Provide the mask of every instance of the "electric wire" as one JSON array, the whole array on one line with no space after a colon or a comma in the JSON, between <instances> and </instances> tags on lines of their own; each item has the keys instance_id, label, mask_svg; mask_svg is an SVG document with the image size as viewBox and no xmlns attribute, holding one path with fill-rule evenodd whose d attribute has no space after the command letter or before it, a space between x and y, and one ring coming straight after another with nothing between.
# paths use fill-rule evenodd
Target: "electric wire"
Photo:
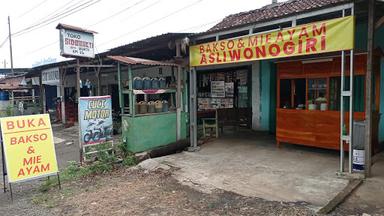
<instances>
[{"instance_id":1,"label":"electric wire","mask_svg":"<svg viewBox=\"0 0 384 216\"><path fill-rule=\"evenodd\" d=\"M7 36L4 41L0 44L0 48L1 48L5 45L8 40L9 36Z\"/></svg>"},{"instance_id":2,"label":"electric wire","mask_svg":"<svg viewBox=\"0 0 384 216\"><path fill-rule=\"evenodd\" d=\"M117 39L127 35L143 29L148 27L162 20L180 12L183 10L187 9L192 6L199 3L204 0L199 0L191 4L179 9L179 10L173 12L160 18L149 23L143 26L138 28L134 31L125 34L120 36ZM45 45L30 52L28 52L28 54L32 54L42 50L53 45L54 45L59 42L59 40L55 40L55 41ZM92 25L96 25L109 19L120 14L125 10L121 10L116 13L103 19ZM130 15L131 16L132 16L141 12L153 6L161 1L162 0L158 0L158 1ZM217 21L214 21L200 25L193 26L185 29L186 30L205 26L215 22ZM146 1L147 0L143 0L138 2L137 2L129 7L125 8L126 9L132 8L133 6L137 6L137 5ZM112 41L116 40L116 38L109 41L108 42L108 43ZM107 43L102 43L100 46L101 46ZM178 31L182 31L184 30L180 30ZM73 2L73 1L74 0L70 1Z\"/></svg>"},{"instance_id":3,"label":"electric wire","mask_svg":"<svg viewBox=\"0 0 384 216\"><path fill-rule=\"evenodd\" d=\"M137 2L132 5L130 5L127 7L109 16L100 20L95 23L90 25L92 27L103 22L121 14L121 13L125 12L130 9L145 2L146 1L148 0L142 0Z\"/></svg>"},{"instance_id":4,"label":"electric wire","mask_svg":"<svg viewBox=\"0 0 384 216\"><path fill-rule=\"evenodd\" d=\"M28 54L32 54L49 47L55 45L55 44L60 41L58 40L53 41L55 42L51 42L30 52L28 52ZM155 2L154 3L149 5L150 6L145 7L138 11L131 14L129 15L132 16L138 14L154 6L163 0L159 0ZM107 20L107 19L112 17L120 13L120 11L116 13L103 19L103 21ZM89 27L93 27L91 26L96 25L102 22L100 21L98 21L98 23L90 25ZM144 2L148 0L143 0L140 2ZM138 5L137 3L136 6Z\"/></svg>"},{"instance_id":5,"label":"electric wire","mask_svg":"<svg viewBox=\"0 0 384 216\"><path fill-rule=\"evenodd\" d=\"M210 25L214 23L216 23L222 20L222 18L219 19L205 23L193 26L190 27L177 30L175 31L178 32L183 32L188 30L193 29L204 27ZM56 41L47 44L34 50L30 52L28 52L28 54L32 54L38 52L47 48L54 45L60 41L58 40L54 40ZM156 2L147 7L142 9L143 10L138 11L135 13L130 15L129 17L139 13L149 8L155 4L161 1L162 0L160 0Z\"/></svg>"},{"instance_id":6,"label":"electric wire","mask_svg":"<svg viewBox=\"0 0 384 216\"><path fill-rule=\"evenodd\" d=\"M51 13L43 18L39 19L38 21L31 25L35 25L41 23L42 21L49 20L46 18L52 18L55 16L50 16L54 14L57 15L59 14L55 12L57 12L61 10L61 11L65 11L69 9L71 9L71 7L76 6L76 4L80 3L81 2L85 0L82 0L79 2L71 5L71 3L75 1L76 0L71 0L70 2L63 5L62 5ZM9 37L8 35L4 40L5 41L1 44L0 48L1 48ZM68 4L70 5L63 10L61 9L65 6L68 5ZM12 36L15 36L13 33Z\"/></svg>"},{"instance_id":7,"label":"electric wire","mask_svg":"<svg viewBox=\"0 0 384 216\"><path fill-rule=\"evenodd\" d=\"M71 1L60 6L58 8L47 15L41 18L37 21L35 22L38 23L48 19L52 18L58 15L64 11L70 10L72 8L78 4L85 1L86 0L80 0L80 1L73 4L72 3L77 0L71 0Z\"/></svg>"},{"instance_id":8,"label":"electric wire","mask_svg":"<svg viewBox=\"0 0 384 216\"><path fill-rule=\"evenodd\" d=\"M19 19L23 17L39 7L48 1L49 0L44 0L40 2L34 6L23 13L16 18L17 19Z\"/></svg>"},{"instance_id":9,"label":"electric wire","mask_svg":"<svg viewBox=\"0 0 384 216\"><path fill-rule=\"evenodd\" d=\"M182 32L193 29L204 27L218 22L222 20L222 18L215 20L207 23L201 24L186 28L177 30L176 32Z\"/></svg>"},{"instance_id":10,"label":"electric wire","mask_svg":"<svg viewBox=\"0 0 384 216\"><path fill-rule=\"evenodd\" d=\"M130 17L131 17L144 11L154 6L162 1L163 0L159 0L141 9L140 10L135 12L131 14L128 15L130 16L125 17L121 20L119 21L123 21Z\"/></svg>"},{"instance_id":11,"label":"electric wire","mask_svg":"<svg viewBox=\"0 0 384 216\"><path fill-rule=\"evenodd\" d=\"M191 7L202 2L203 0L199 0L172 12L160 18L150 22L142 26L137 28L134 30L123 34L119 36L108 41L104 42L99 45L99 47L114 41L119 39L128 35L144 29L150 26L167 18L183 11L190 8Z\"/></svg>"},{"instance_id":12,"label":"electric wire","mask_svg":"<svg viewBox=\"0 0 384 216\"><path fill-rule=\"evenodd\" d=\"M71 10L61 14L60 15L49 20L44 21L40 23L33 25L24 29L18 31L12 34L12 36L19 36L21 35L35 30L46 26L61 19L78 12L87 8L101 1L102 0L90 0L72 9Z\"/></svg>"}]
</instances>

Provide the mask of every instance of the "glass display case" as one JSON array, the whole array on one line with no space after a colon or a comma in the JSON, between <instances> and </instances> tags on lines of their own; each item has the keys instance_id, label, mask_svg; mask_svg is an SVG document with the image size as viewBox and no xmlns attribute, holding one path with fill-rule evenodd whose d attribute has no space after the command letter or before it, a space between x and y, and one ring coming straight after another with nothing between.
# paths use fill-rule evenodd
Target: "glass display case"
<instances>
[{"instance_id":1,"label":"glass display case","mask_svg":"<svg viewBox=\"0 0 384 216\"><path fill-rule=\"evenodd\" d=\"M323 111L327 110L328 105L327 94L327 79L325 78L317 78L315 79L308 79L308 99L307 104L308 102L308 110L319 110Z\"/></svg>"}]
</instances>

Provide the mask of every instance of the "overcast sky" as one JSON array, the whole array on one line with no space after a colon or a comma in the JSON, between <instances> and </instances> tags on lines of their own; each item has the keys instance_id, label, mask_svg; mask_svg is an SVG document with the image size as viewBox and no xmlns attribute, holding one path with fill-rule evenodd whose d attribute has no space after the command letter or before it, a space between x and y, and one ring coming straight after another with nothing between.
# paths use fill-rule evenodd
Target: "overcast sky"
<instances>
[{"instance_id":1,"label":"overcast sky","mask_svg":"<svg viewBox=\"0 0 384 216\"><path fill-rule=\"evenodd\" d=\"M96 54L114 47L168 32L199 32L207 30L226 16L235 13L259 8L269 3L273 0L60 0L4 0L0 8L0 46L8 36L8 25L7 16L11 16L11 32L16 35L12 36L14 67L28 67L50 58L60 61L64 59L59 54L59 32L55 28L58 23L68 24L96 31L95 40ZM10 66L9 44L8 40L0 49L0 67L4 69L4 59L8 68Z\"/></svg>"}]
</instances>

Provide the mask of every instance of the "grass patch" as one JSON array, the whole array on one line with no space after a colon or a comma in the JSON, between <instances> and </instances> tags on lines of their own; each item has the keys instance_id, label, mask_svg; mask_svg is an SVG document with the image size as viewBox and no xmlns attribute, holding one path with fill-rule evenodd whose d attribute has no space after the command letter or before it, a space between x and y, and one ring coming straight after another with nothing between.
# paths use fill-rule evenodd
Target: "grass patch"
<instances>
[{"instance_id":1,"label":"grass patch","mask_svg":"<svg viewBox=\"0 0 384 216\"><path fill-rule=\"evenodd\" d=\"M42 205L48 208L52 208L56 206L56 204L52 197L45 193L40 193L42 194L35 195L32 199L32 203L38 205Z\"/></svg>"},{"instance_id":2,"label":"grass patch","mask_svg":"<svg viewBox=\"0 0 384 216\"><path fill-rule=\"evenodd\" d=\"M75 161L69 161L67 166L64 170L60 172L60 177L61 183L78 179L89 176L102 174L107 173L113 170L117 166L115 166L118 161L122 162L123 166L127 167L136 165L138 161L137 160L133 153L129 152L126 146L122 143L117 145L113 151L100 150L96 153L95 158L96 160L92 163L81 166ZM56 176L52 176L45 181L39 186L39 191L44 193L49 191L52 188L58 186L58 180ZM120 158L119 160L118 155Z\"/></svg>"}]
</instances>

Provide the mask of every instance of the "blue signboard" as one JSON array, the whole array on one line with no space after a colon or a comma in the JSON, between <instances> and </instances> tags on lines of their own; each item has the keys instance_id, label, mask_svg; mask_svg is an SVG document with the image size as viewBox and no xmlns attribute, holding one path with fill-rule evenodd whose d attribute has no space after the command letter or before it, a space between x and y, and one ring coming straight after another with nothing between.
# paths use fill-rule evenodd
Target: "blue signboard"
<instances>
[{"instance_id":1,"label":"blue signboard","mask_svg":"<svg viewBox=\"0 0 384 216\"><path fill-rule=\"evenodd\" d=\"M81 97L79 101L79 118L80 132L81 138L80 138L82 146L93 145L104 143L112 141L113 129L112 115L112 111L111 96L106 96Z\"/></svg>"}]
</instances>

